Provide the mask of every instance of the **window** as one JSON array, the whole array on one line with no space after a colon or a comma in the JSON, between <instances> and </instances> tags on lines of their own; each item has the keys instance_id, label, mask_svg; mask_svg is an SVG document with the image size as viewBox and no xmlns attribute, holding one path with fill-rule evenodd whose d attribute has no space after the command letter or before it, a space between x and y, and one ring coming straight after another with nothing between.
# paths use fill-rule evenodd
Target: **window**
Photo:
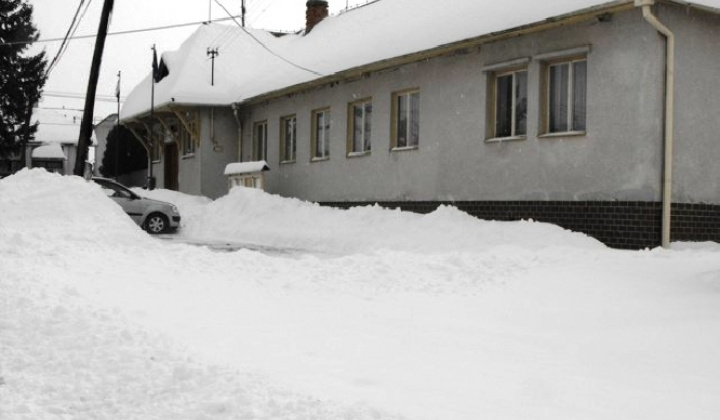
<instances>
[{"instance_id":1,"label":"window","mask_svg":"<svg viewBox=\"0 0 720 420\"><path fill-rule=\"evenodd\" d=\"M311 152L312 160L324 160L329 158L330 128L331 117L329 108L318 110L312 112Z\"/></svg>"},{"instance_id":2,"label":"window","mask_svg":"<svg viewBox=\"0 0 720 420\"><path fill-rule=\"evenodd\" d=\"M282 117L280 126L281 130L280 149L281 156L280 157L281 163L290 163L295 161L296 157L296 117L294 115L290 116Z\"/></svg>"},{"instance_id":3,"label":"window","mask_svg":"<svg viewBox=\"0 0 720 420\"><path fill-rule=\"evenodd\" d=\"M587 76L587 59L580 58L547 64L546 74L545 129L547 134L574 132L584 132L586 128Z\"/></svg>"},{"instance_id":4,"label":"window","mask_svg":"<svg viewBox=\"0 0 720 420\"><path fill-rule=\"evenodd\" d=\"M180 135L182 147L182 152L183 156L187 156L195 154L195 143L192 138L191 134L185 129L180 130Z\"/></svg>"},{"instance_id":5,"label":"window","mask_svg":"<svg viewBox=\"0 0 720 420\"><path fill-rule=\"evenodd\" d=\"M523 70L508 71L495 73L492 78L493 105L491 108L492 138L498 138L521 137L527 135L527 70Z\"/></svg>"},{"instance_id":6,"label":"window","mask_svg":"<svg viewBox=\"0 0 720 420\"><path fill-rule=\"evenodd\" d=\"M349 104L348 115L348 156L370 153L371 149L372 125L372 111L373 109L372 100L368 99Z\"/></svg>"},{"instance_id":7,"label":"window","mask_svg":"<svg viewBox=\"0 0 720 420\"><path fill-rule=\"evenodd\" d=\"M417 148L419 144L419 113L420 97L419 90L415 90L393 93L392 122L392 142L391 147L394 149Z\"/></svg>"},{"instance_id":8,"label":"window","mask_svg":"<svg viewBox=\"0 0 720 420\"><path fill-rule=\"evenodd\" d=\"M252 159L255 161L262 161L267 160L267 121L262 121L254 124L253 131L253 136Z\"/></svg>"}]
</instances>

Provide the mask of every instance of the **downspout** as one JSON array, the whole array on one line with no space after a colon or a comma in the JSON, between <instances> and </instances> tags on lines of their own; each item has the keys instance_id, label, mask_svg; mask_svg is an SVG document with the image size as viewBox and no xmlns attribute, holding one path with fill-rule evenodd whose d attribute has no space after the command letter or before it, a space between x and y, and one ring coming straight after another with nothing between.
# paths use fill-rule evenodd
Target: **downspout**
<instances>
[{"instance_id":1,"label":"downspout","mask_svg":"<svg viewBox=\"0 0 720 420\"><path fill-rule=\"evenodd\" d=\"M236 122L238 126L238 152L237 161L242 163L242 126L241 121L239 115L239 107L237 103L234 103L231 105Z\"/></svg>"},{"instance_id":2,"label":"downspout","mask_svg":"<svg viewBox=\"0 0 720 420\"><path fill-rule=\"evenodd\" d=\"M656 0L635 0L635 6L642 7L644 19L666 38L667 43L666 56L666 76L665 105L664 164L663 175L662 220L662 248L669 248L671 236L671 216L673 168L674 126L674 94L675 72L675 37L672 31L660 22L651 10Z\"/></svg>"}]
</instances>

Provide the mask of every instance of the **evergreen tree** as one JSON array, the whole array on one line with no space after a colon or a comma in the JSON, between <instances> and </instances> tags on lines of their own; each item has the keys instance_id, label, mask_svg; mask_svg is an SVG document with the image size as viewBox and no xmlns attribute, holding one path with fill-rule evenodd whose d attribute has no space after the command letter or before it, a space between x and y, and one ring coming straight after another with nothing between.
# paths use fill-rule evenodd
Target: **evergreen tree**
<instances>
[{"instance_id":1,"label":"evergreen tree","mask_svg":"<svg viewBox=\"0 0 720 420\"><path fill-rule=\"evenodd\" d=\"M108 135L106 148L101 163L99 170L102 175L106 177L112 177L140 170L147 169L147 153L145 148L133 135L130 131L123 126L120 126L120 130L115 126ZM118 169L116 170L115 166L116 150L117 154Z\"/></svg>"},{"instance_id":2,"label":"evergreen tree","mask_svg":"<svg viewBox=\"0 0 720 420\"><path fill-rule=\"evenodd\" d=\"M0 0L0 158L19 150L24 142L32 139L38 124L30 125L30 119L33 106L39 101L46 78L45 68L46 61L44 52L29 56L26 51L40 35L32 22L33 7L24 0Z\"/></svg>"}]
</instances>

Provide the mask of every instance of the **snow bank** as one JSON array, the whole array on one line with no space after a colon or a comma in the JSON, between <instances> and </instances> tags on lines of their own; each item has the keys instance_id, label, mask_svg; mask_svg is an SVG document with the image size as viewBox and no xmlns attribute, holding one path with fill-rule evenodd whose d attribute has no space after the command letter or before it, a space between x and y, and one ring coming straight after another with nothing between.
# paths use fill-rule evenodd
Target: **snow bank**
<instances>
[{"instance_id":1,"label":"snow bank","mask_svg":"<svg viewBox=\"0 0 720 420\"><path fill-rule=\"evenodd\" d=\"M720 258L708 243L694 249L631 252L605 249L587 238L540 223L493 223L479 221L448 207L426 216L370 207L344 212L241 188L213 203L162 190L148 194L171 201L185 200L185 211L195 212L186 227L189 232L208 225L208 232L247 239L244 235L325 249L359 250L333 259L306 253L294 259L245 250L229 253L153 239L137 228L96 186L81 179L31 170L0 181L0 418L15 420L76 419L182 419L385 420L566 419L716 420L720 407L720 365L717 356L720 326ZM483 252L413 253L410 249L425 251L467 249ZM399 250L380 251L380 246L396 246ZM539 246L543 243L563 244L553 248Z\"/></svg>"},{"instance_id":2,"label":"snow bank","mask_svg":"<svg viewBox=\"0 0 720 420\"><path fill-rule=\"evenodd\" d=\"M482 221L452 207L444 206L429 214L425 215L386 209L376 206L357 207L346 210L325 207L295 199L272 195L256 189L236 187L227 195L210 204L201 212L195 212L187 218L187 224L182 234L187 237L197 239L211 239L276 247L301 249L333 253L373 253L384 249L423 253L474 252L501 247L514 247L531 250L557 246L580 248L605 248L598 241L585 235L564 230L554 225L529 221L511 222Z\"/></svg>"},{"instance_id":3,"label":"snow bank","mask_svg":"<svg viewBox=\"0 0 720 420\"><path fill-rule=\"evenodd\" d=\"M147 236L122 210L119 206L106 196L96 184L79 177L61 175L47 172L43 169L27 169L0 181L0 252L9 251L26 242L37 245L38 249L47 249L39 245L44 243L57 244L72 242L81 242L88 246L102 242L128 245L141 243L148 240Z\"/></svg>"},{"instance_id":4,"label":"snow bank","mask_svg":"<svg viewBox=\"0 0 720 420\"><path fill-rule=\"evenodd\" d=\"M140 188L130 188L133 192L143 197L175 204L178 209L182 219L181 226L185 226L188 219L197 219L204 210L206 205L213 201L205 196L196 196L165 189L148 190Z\"/></svg>"}]
</instances>

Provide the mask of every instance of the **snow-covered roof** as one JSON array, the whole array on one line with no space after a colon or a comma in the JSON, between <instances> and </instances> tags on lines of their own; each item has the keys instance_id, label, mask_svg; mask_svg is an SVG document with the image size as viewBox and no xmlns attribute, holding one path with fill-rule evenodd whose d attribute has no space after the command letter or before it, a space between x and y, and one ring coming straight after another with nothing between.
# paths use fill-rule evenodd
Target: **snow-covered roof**
<instances>
[{"instance_id":1,"label":"snow-covered roof","mask_svg":"<svg viewBox=\"0 0 720 420\"><path fill-rule=\"evenodd\" d=\"M173 104L214 105L227 105L290 87L318 80L351 69L433 49L444 45L512 30L589 11L633 4L633 0L547 0L532 2L525 0L456 0L450 3L433 0L380 0L373 3L323 20L308 34L301 33L277 37L265 31L218 24L203 25L175 51L161 54L170 74L155 85L155 104L157 108ZM121 112L122 120L147 113L150 108L151 78L149 74L129 95ZM670 0L674 3L694 6L720 14L720 0L697 0L692 3ZM214 86L211 86L212 63L208 56L208 49L218 49L219 55L215 58Z\"/></svg>"},{"instance_id":2,"label":"snow-covered roof","mask_svg":"<svg viewBox=\"0 0 720 420\"><path fill-rule=\"evenodd\" d=\"M246 162L232 163L227 165L223 174L227 176L232 175L239 175L262 172L270 170L269 166L267 165L266 161L255 161L251 162Z\"/></svg>"},{"instance_id":3,"label":"snow-covered roof","mask_svg":"<svg viewBox=\"0 0 720 420\"><path fill-rule=\"evenodd\" d=\"M66 157L60 144L58 143L53 143L41 146L34 149L31 155L33 159L50 160L65 160Z\"/></svg>"}]
</instances>

